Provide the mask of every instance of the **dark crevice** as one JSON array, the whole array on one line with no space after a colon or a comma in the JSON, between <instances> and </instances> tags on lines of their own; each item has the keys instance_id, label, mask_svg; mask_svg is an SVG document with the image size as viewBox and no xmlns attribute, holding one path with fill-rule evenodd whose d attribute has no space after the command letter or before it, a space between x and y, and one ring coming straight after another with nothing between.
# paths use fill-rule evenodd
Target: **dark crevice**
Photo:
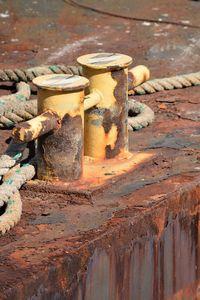
<instances>
[{"instance_id":1,"label":"dark crevice","mask_svg":"<svg viewBox=\"0 0 200 300\"><path fill-rule=\"evenodd\" d=\"M7 203L4 202L3 206L0 207L0 216L2 216L5 212L7 207Z\"/></svg>"}]
</instances>

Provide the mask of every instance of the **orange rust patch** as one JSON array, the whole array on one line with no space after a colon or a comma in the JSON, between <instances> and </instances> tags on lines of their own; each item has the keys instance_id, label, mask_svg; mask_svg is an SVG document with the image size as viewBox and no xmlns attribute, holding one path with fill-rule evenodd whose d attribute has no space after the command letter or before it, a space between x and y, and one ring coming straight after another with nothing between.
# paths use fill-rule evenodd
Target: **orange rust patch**
<instances>
[{"instance_id":1,"label":"orange rust patch","mask_svg":"<svg viewBox=\"0 0 200 300\"><path fill-rule=\"evenodd\" d=\"M49 225L47 224L39 224L35 226L37 227L37 229L41 231L46 231L44 230L48 229Z\"/></svg>"},{"instance_id":2,"label":"orange rust patch","mask_svg":"<svg viewBox=\"0 0 200 300\"><path fill-rule=\"evenodd\" d=\"M33 248L29 249L31 248L26 248L17 250L16 251L11 253L9 257L11 257L9 258L15 262L15 264L18 263L22 268L22 266L26 267L29 263L30 262L26 261L26 257L30 257L34 252L35 254L35 249Z\"/></svg>"},{"instance_id":3,"label":"orange rust patch","mask_svg":"<svg viewBox=\"0 0 200 300\"><path fill-rule=\"evenodd\" d=\"M79 190L79 191L87 189L87 190L103 186L107 183L118 178L118 177L133 171L139 167L139 166L152 158L154 154L150 153L142 152L132 152L134 153L127 152L125 157L123 153L115 158L107 160L98 159L85 156L84 159L83 175L81 179L71 182L64 182L59 180L55 180L48 183L52 184L57 188L61 187L67 190ZM29 182L29 186L39 185L37 184L42 182L42 181L35 180ZM49 184L45 182L46 188Z\"/></svg>"},{"instance_id":4,"label":"orange rust patch","mask_svg":"<svg viewBox=\"0 0 200 300\"><path fill-rule=\"evenodd\" d=\"M88 157L85 157L83 176L83 180L85 180L89 183L90 181L93 185L97 186L107 181L107 180L123 174L133 170L137 168L140 164L149 159L152 158L153 155L149 153L127 153L126 157L124 158L125 157L120 158L119 155L117 158L106 160L100 160Z\"/></svg>"}]
</instances>

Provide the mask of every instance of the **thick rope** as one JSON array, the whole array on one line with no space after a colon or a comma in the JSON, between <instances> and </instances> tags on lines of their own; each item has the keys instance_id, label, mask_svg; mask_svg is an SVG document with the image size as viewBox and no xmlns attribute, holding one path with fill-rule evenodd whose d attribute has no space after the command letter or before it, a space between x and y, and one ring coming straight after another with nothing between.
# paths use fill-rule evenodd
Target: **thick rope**
<instances>
[{"instance_id":1,"label":"thick rope","mask_svg":"<svg viewBox=\"0 0 200 300\"><path fill-rule=\"evenodd\" d=\"M20 220L22 212L22 203L20 195L20 194L18 191L7 201L6 208L5 212L0 217L0 233L3 235L9 230Z\"/></svg>"},{"instance_id":2,"label":"thick rope","mask_svg":"<svg viewBox=\"0 0 200 300\"><path fill-rule=\"evenodd\" d=\"M31 94L31 90L30 85L24 82L21 82L16 85L17 92L14 94L6 95L1 97L0 100L0 112L4 106L7 102L11 102L12 104L12 101L18 100L18 102L23 101L25 101L29 99Z\"/></svg>"},{"instance_id":3,"label":"thick rope","mask_svg":"<svg viewBox=\"0 0 200 300\"><path fill-rule=\"evenodd\" d=\"M18 164L23 157L23 153L27 145L28 144L17 144L12 140L5 154L0 157L0 176L3 177L3 182L0 186L0 208L3 209L5 208L5 212L0 216L0 233L4 234L7 231L15 225L20 219L22 211L22 203L20 195L19 190L24 183L32 178L35 174L35 169L33 165L29 164L23 165L21 168Z\"/></svg>"},{"instance_id":4,"label":"thick rope","mask_svg":"<svg viewBox=\"0 0 200 300\"><path fill-rule=\"evenodd\" d=\"M13 194L21 188L21 187L26 181L32 179L35 174L35 169L33 165L27 164L25 165L24 165L15 171L9 178L10 179L5 180L1 186L0 187L0 198L3 202L7 203L8 199L13 196Z\"/></svg>"},{"instance_id":5,"label":"thick rope","mask_svg":"<svg viewBox=\"0 0 200 300\"><path fill-rule=\"evenodd\" d=\"M131 130L138 130L142 128L146 127L153 122L155 117L154 113L152 109L146 105L138 101L134 100L129 100L129 110L128 125L128 129Z\"/></svg>"},{"instance_id":6,"label":"thick rope","mask_svg":"<svg viewBox=\"0 0 200 300\"><path fill-rule=\"evenodd\" d=\"M18 159L21 155L21 153L19 153L19 154L13 157L11 157L7 155L2 155L0 158L0 175L2 178L2 176L7 174L10 170L11 168L15 166Z\"/></svg>"},{"instance_id":7,"label":"thick rope","mask_svg":"<svg viewBox=\"0 0 200 300\"><path fill-rule=\"evenodd\" d=\"M166 90L179 89L187 87L196 86L200 85L200 72L196 72L196 73L185 74L167 78L158 79L150 80L144 83L139 86L134 88L132 94L140 94L138 95L150 94ZM130 91L129 94L131 94Z\"/></svg>"},{"instance_id":8,"label":"thick rope","mask_svg":"<svg viewBox=\"0 0 200 300\"><path fill-rule=\"evenodd\" d=\"M0 80L3 81L11 81L18 82L22 81L27 82L31 81L36 77L43 75L50 74L63 74L61 73L68 74L81 75L82 73L82 68L79 66L72 66L56 65L52 65L50 66L43 66L35 67L27 69L17 69L19 68L13 69L0 69Z\"/></svg>"},{"instance_id":9,"label":"thick rope","mask_svg":"<svg viewBox=\"0 0 200 300\"><path fill-rule=\"evenodd\" d=\"M0 108L0 128L7 128L12 127L18 123L24 121L31 119L37 115L37 101L35 100L20 102L16 100L13 100L12 103L9 102L4 105L4 107Z\"/></svg>"},{"instance_id":10,"label":"thick rope","mask_svg":"<svg viewBox=\"0 0 200 300\"><path fill-rule=\"evenodd\" d=\"M33 165L27 164L18 169L6 180L3 183L0 187L0 197L2 206L6 204L6 209L2 216L0 216L0 232L3 234L14 226L20 219L22 211L22 205L21 198L19 192L19 190L23 184L34 177L35 173L35 169Z\"/></svg>"},{"instance_id":11,"label":"thick rope","mask_svg":"<svg viewBox=\"0 0 200 300\"><path fill-rule=\"evenodd\" d=\"M12 167L13 167L18 163L20 162L23 156L23 153L27 146L27 143L22 144L18 144L16 143L12 140L9 145L5 153L1 156L0 157L0 178L8 173Z\"/></svg>"},{"instance_id":12,"label":"thick rope","mask_svg":"<svg viewBox=\"0 0 200 300\"><path fill-rule=\"evenodd\" d=\"M27 100L30 98L31 92L30 86L26 83L25 82L21 82L17 84L17 92L14 94L4 96L0 97L0 127L9 127L13 125L13 117L14 119L14 123L19 122L23 120L31 117L31 115L26 113L27 107ZM17 114L16 113L12 114L13 108L13 106L16 110ZM23 118L20 117L21 111L23 111ZM32 113L32 109L29 103L29 109Z\"/></svg>"}]
</instances>

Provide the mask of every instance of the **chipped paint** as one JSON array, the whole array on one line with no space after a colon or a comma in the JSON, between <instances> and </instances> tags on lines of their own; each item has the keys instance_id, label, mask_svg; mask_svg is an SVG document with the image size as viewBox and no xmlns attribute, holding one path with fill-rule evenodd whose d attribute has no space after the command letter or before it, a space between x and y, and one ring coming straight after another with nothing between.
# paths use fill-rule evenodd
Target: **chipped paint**
<instances>
[{"instance_id":1,"label":"chipped paint","mask_svg":"<svg viewBox=\"0 0 200 300\"><path fill-rule=\"evenodd\" d=\"M79 57L77 61L83 66L83 74L90 80L90 90L100 91L101 95L101 101L98 102L95 108L92 108L85 112L84 137L84 155L104 159L110 159L116 157L116 156L125 154L128 150L128 136L127 123L128 113L127 109L128 91L128 72L127 67L132 61L131 57L122 54L105 53L91 54Z\"/></svg>"}]
</instances>

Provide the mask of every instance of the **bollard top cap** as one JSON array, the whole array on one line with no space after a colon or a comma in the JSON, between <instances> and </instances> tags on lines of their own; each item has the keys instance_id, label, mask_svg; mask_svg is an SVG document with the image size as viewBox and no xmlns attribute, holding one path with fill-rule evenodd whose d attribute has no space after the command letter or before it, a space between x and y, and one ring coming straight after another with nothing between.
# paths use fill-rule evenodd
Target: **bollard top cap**
<instances>
[{"instance_id":1,"label":"bollard top cap","mask_svg":"<svg viewBox=\"0 0 200 300\"><path fill-rule=\"evenodd\" d=\"M88 67L88 68L106 70L115 70L125 68L129 66L132 62L132 58L130 56L122 54L116 53L94 53L90 54L84 55L78 58L77 61L80 65Z\"/></svg>"},{"instance_id":2,"label":"bollard top cap","mask_svg":"<svg viewBox=\"0 0 200 300\"><path fill-rule=\"evenodd\" d=\"M49 75L44 75L37 77L33 79L33 84L40 88L49 90L66 91L72 92L75 91L80 91L84 89L88 86L89 86L89 80L84 77L75 75L67 74L53 74Z\"/></svg>"}]
</instances>

